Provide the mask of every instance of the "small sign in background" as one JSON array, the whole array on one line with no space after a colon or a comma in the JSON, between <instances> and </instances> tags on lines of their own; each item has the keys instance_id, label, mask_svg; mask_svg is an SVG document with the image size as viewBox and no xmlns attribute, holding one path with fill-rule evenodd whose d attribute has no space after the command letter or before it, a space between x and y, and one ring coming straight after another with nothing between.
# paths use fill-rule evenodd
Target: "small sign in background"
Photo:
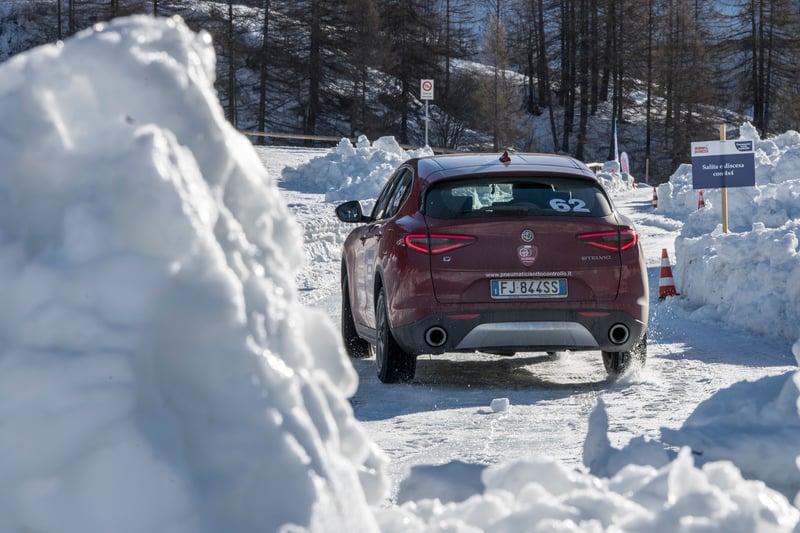
<instances>
[{"instance_id":1,"label":"small sign in background","mask_svg":"<svg viewBox=\"0 0 800 533\"><path fill-rule=\"evenodd\" d=\"M420 83L420 100L434 100L434 79L422 79Z\"/></svg>"}]
</instances>

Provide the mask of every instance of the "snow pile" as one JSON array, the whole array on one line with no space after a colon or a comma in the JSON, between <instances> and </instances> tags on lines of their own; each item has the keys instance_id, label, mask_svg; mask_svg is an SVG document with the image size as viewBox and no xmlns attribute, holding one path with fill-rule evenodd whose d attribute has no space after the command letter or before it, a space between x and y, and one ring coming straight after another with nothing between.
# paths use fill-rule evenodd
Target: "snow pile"
<instances>
[{"instance_id":1,"label":"snow pile","mask_svg":"<svg viewBox=\"0 0 800 533\"><path fill-rule=\"evenodd\" d=\"M756 187L728 188L728 207L729 229L727 235L721 231L720 189L704 190L705 208L697 209L699 192L692 189L691 165L682 165L669 181L658 188L659 205L656 211L678 218L686 218L675 246L675 274L677 289L698 318L725 321L758 333L783 336L792 340L800 337L800 190L800 134L790 131L772 139L760 140L753 127L746 123L741 129L741 138L755 141Z\"/></svg>"},{"instance_id":2,"label":"snow pile","mask_svg":"<svg viewBox=\"0 0 800 533\"><path fill-rule=\"evenodd\" d=\"M678 446L689 446L697 453L699 462L729 461L735 464L747 478L761 480L790 498L794 497L795 506L800 507L800 370L782 375L764 378L755 382L741 382L717 393L697 407L678 431L665 428L661 430L663 441ZM800 366L800 340L792 348L795 359Z\"/></svg>"},{"instance_id":3,"label":"snow pile","mask_svg":"<svg viewBox=\"0 0 800 533\"><path fill-rule=\"evenodd\" d=\"M297 304L293 275L301 263L300 232L249 143L226 123L212 86L215 57L208 34L192 34L181 20L132 17L84 31L62 45L45 46L0 65L0 161L0 458L0 531L77 532L163 532L274 531L287 522L318 530L369 531L376 527L369 503L379 502L389 487L383 472L384 457L356 422L346 398L356 390L357 377L341 348L337 332L328 319Z\"/></svg>"},{"instance_id":4,"label":"snow pile","mask_svg":"<svg viewBox=\"0 0 800 533\"><path fill-rule=\"evenodd\" d=\"M676 218L684 219L697 210L698 206L699 193L692 188L692 168L690 164L681 164L670 178L668 182L660 184L656 189L656 194L658 198L658 205L655 211ZM706 205L710 206L711 202L707 199L709 191L703 191L706 195Z\"/></svg>"},{"instance_id":5,"label":"snow pile","mask_svg":"<svg viewBox=\"0 0 800 533\"><path fill-rule=\"evenodd\" d=\"M372 143L362 134L354 147L348 139L342 139L337 146L326 154L297 167L287 167L283 173L283 181L290 186L299 188L308 192L325 193L326 201L335 202L359 199L368 199L377 197L384 184L395 169L407 159L432 154L429 148L407 151L402 148L393 137L382 137Z\"/></svg>"},{"instance_id":6,"label":"snow pile","mask_svg":"<svg viewBox=\"0 0 800 533\"><path fill-rule=\"evenodd\" d=\"M407 502L396 508L383 510L377 515L383 532L490 531L495 533L569 531L668 531L673 532L716 531L749 533L755 531L791 531L797 523L800 512L787 501L759 482L744 480L732 463L719 462L695 468L690 450L684 447L675 460L663 467L628 465L611 478L600 478L576 471L548 458L520 460L485 468L481 477L485 490L482 495L447 503L435 498ZM471 472L465 471L465 483L473 483ZM455 486L458 477L450 477Z\"/></svg>"},{"instance_id":7,"label":"snow pile","mask_svg":"<svg viewBox=\"0 0 800 533\"><path fill-rule=\"evenodd\" d=\"M341 202L351 200L368 200L375 199L394 170L401 164L411 158L434 155L429 147L406 151L390 136L382 137L372 143L362 134L354 147L348 139L343 138L336 147L304 164L284 168L282 178L286 186L312 193L324 193L326 202ZM597 173L597 177L609 193L617 193L629 190L633 187L634 177L610 170Z\"/></svg>"},{"instance_id":8,"label":"snow pile","mask_svg":"<svg viewBox=\"0 0 800 533\"><path fill-rule=\"evenodd\" d=\"M631 175L624 173L601 171L596 174L598 179L609 194L613 195L631 190L634 186L635 180Z\"/></svg>"},{"instance_id":9,"label":"snow pile","mask_svg":"<svg viewBox=\"0 0 800 533\"><path fill-rule=\"evenodd\" d=\"M741 382L719 392L696 408L679 431L662 428L662 436L665 441L679 446L689 446L700 455L703 461L727 460L734 462L746 477L763 480L771 487L781 491L788 496L799 495L796 504L800 504L800 425L800 370L789 374L764 378L753 383ZM800 340L794 347L795 356L800 364Z\"/></svg>"},{"instance_id":10,"label":"snow pile","mask_svg":"<svg viewBox=\"0 0 800 533\"><path fill-rule=\"evenodd\" d=\"M686 303L697 308L692 311L698 318L721 320L758 333L783 336L793 340L800 336L800 252L797 244L800 233L800 220L792 220L777 228L768 228L762 223L754 223L751 230L726 234L716 231L710 234L691 238L679 237L676 241L676 273L678 289Z\"/></svg>"},{"instance_id":11,"label":"snow pile","mask_svg":"<svg viewBox=\"0 0 800 533\"><path fill-rule=\"evenodd\" d=\"M800 454L800 434L798 392L800 373L768 378L757 383L741 383L719 393L700 406L681 431L661 430L669 440L683 445L677 453L657 442L635 437L624 449L613 449L608 442L608 418L601 398L591 414L584 450L584 462L591 473L577 471L544 456L482 468L457 461L438 466L416 467L402 484L398 498L401 506L377 512L383 532L480 531L503 532L528 531L713 531L736 532L769 531L796 532L800 524L800 492L793 507L789 500L759 480L765 479L791 494L800 489L798 470L795 464ZM800 363L800 341L793 350ZM710 460L715 456L724 456L727 460Z\"/></svg>"}]
</instances>

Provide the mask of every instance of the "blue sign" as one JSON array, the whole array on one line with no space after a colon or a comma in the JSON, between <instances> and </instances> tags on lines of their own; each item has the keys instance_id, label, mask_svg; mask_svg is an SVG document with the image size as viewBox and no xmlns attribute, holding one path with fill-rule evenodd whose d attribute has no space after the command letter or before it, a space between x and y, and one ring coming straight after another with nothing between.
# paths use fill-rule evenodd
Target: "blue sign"
<instances>
[{"instance_id":1,"label":"blue sign","mask_svg":"<svg viewBox=\"0 0 800 533\"><path fill-rule=\"evenodd\" d=\"M753 141L733 140L715 141L695 142L691 143L692 155L692 173L694 189L704 189L755 186L755 171Z\"/></svg>"}]
</instances>

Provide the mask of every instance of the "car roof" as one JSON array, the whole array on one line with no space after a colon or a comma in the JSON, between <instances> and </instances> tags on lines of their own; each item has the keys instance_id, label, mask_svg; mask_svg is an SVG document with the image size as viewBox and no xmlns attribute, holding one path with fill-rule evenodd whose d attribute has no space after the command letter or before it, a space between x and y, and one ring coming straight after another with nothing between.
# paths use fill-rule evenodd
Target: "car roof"
<instances>
[{"instance_id":1,"label":"car roof","mask_svg":"<svg viewBox=\"0 0 800 533\"><path fill-rule=\"evenodd\" d=\"M507 154L493 153L460 153L429 156L415 159L416 163L418 174L424 181L433 182L456 176L471 175L505 174L510 175L543 174L553 173L596 181L596 176L585 164L574 158L567 156L555 154L533 153L511 153L505 162L500 158L505 159Z\"/></svg>"}]
</instances>

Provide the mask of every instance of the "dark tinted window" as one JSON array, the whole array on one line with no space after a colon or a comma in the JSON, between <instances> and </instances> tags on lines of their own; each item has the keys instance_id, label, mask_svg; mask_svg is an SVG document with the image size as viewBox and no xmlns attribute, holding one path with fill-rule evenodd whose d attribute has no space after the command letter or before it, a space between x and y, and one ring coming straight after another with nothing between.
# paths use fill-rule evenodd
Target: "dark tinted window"
<instances>
[{"instance_id":1,"label":"dark tinted window","mask_svg":"<svg viewBox=\"0 0 800 533\"><path fill-rule=\"evenodd\" d=\"M397 185L391 196L385 216L390 217L394 216L405 201L409 194L411 189L412 173L410 169L403 169L401 174L398 179Z\"/></svg>"},{"instance_id":2,"label":"dark tinted window","mask_svg":"<svg viewBox=\"0 0 800 533\"><path fill-rule=\"evenodd\" d=\"M400 168L394 172L385 185L377 199L372 212L372 217L377 220L392 216L396 210L392 211L392 202L399 187L401 187L406 177L410 185L410 170L406 168Z\"/></svg>"},{"instance_id":3,"label":"dark tinted window","mask_svg":"<svg viewBox=\"0 0 800 533\"><path fill-rule=\"evenodd\" d=\"M597 182L559 177L503 178L487 178L449 181L434 185L427 191L424 201L424 211L426 215L439 218L450 218L488 216L548 216L559 215L582 216L605 216L611 213L611 205L602 187Z\"/></svg>"}]
</instances>

